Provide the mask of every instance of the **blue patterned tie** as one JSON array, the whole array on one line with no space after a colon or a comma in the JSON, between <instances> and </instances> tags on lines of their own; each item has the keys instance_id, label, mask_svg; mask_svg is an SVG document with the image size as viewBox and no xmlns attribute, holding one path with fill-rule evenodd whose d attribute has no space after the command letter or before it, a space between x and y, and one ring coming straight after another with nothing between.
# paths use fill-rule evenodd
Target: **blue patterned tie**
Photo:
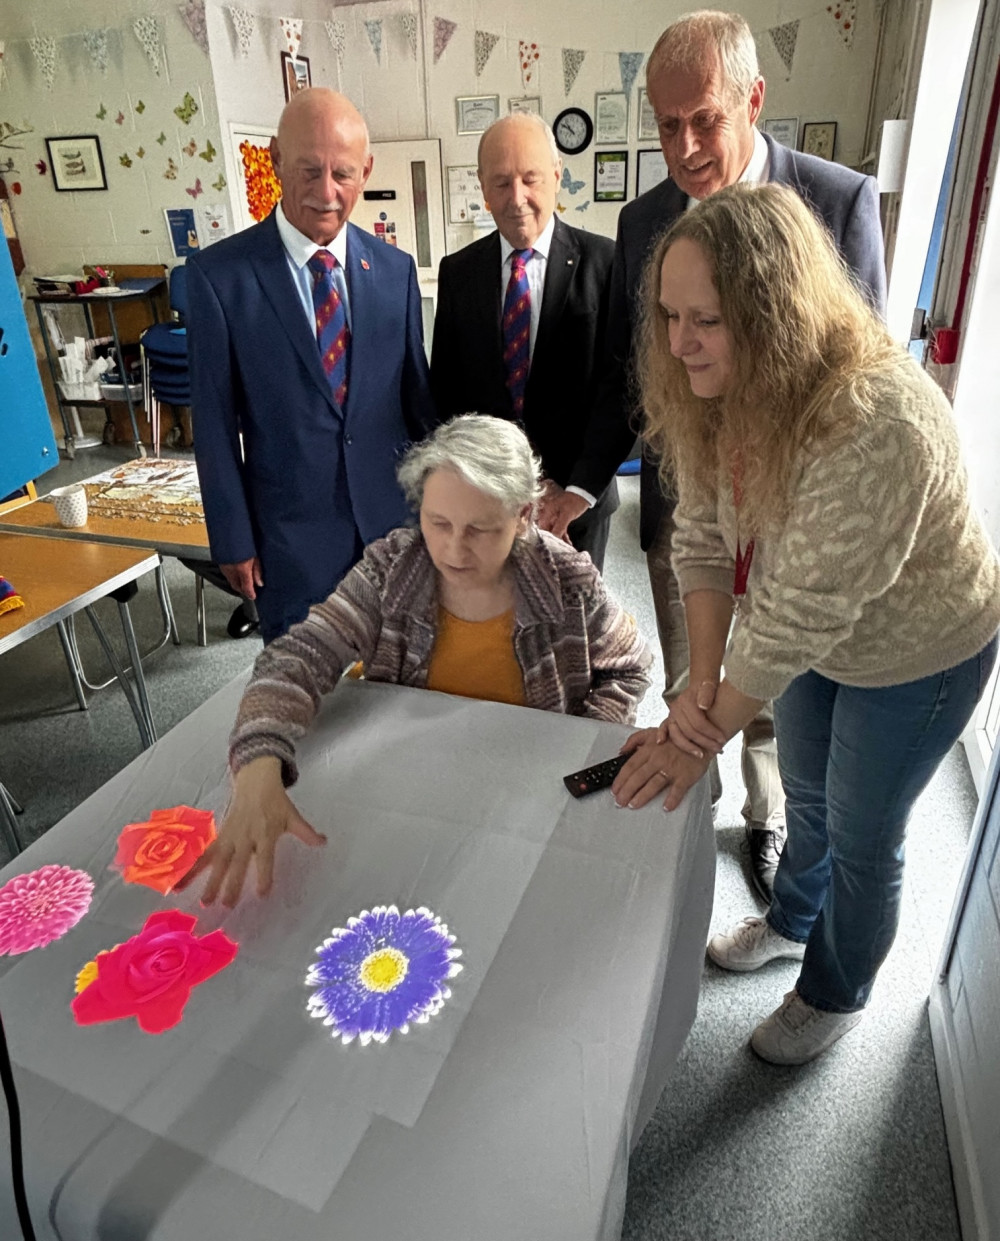
<instances>
[{"instance_id":1,"label":"blue patterned tie","mask_svg":"<svg viewBox=\"0 0 1000 1241\"><path fill-rule=\"evenodd\" d=\"M506 370L506 385L510 393L516 419L521 420L523 415L524 398L530 363L531 298L525 264L532 257L533 249L513 251L511 258L511 272L505 296L502 321L503 358Z\"/></svg>"},{"instance_id":2,"label":"blue patterned tie","mask_svg":"<svg viewBox=\"0 0 1000 1241\"><path fill-rule=\"evenodd\" d=\"M307 261L314 278L313 291L317 341L323 366L337 404L343 407L347 394L348 360L350 337L344 304L333 278L333 271L337 264L336 258L329 251L320 249Z\"/></svg>"}]
</instances>

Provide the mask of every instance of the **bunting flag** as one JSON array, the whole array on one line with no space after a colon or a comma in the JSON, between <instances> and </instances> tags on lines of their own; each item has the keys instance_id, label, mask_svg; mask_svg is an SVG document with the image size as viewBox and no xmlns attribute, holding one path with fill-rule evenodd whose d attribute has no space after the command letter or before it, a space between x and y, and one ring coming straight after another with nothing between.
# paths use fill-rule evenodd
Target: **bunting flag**
<instances>
[{"instance_id":1,"label":"bunting flag","mask_svg":"<svg viewBox=\"0 0 1000 1241\"><path fill-rule=\"evenodd\" d=\"M562 48L562 61L564 81L564 95L568 95L575 81L586 55L586 50Z\"/></svg>"},{"instance_id":2,"label":"bunting flag","mask_svg":"<svg viewBox=\"0 0 1000 1241\"><path fill-rule=\"evenodd\" d=\"M644 56L643 52L619 52L619 65L622 88L627 97L631 98L632 89Z\"/></svg>"},{"instance_id":3,"label":"bunting flag","mask_svg":"<svg viewBox=\"0 0 1000 1241\"><path fill-rule=\"evenodd\" d=\"M159 77L160 69L161 43L159 28L159 19L152 15L145 15L135 19L133 23L133 30L148 59L155 74Z\"/></svg>"},{"instance_id":4,"label":"bunting flag","mask_svg":"<svg viewBox=\"0 0 1000 1241\"><path fill-rule=\"evenodd\" d=\"M109 35L110 31L106 28L84 30L82 33L83 41L91 60L92 66L103 75L107 75L109 58Z\"/></svg>"},{"instance_id":5,"label":"bunting flag","mask_svg":"<svg viewBox=\"0 0 1000 1241\"><path fill-rule=\"evenodd\" d=\"M364 23L367 35L373 51L379 64L381 63L382 29L382 19L366 19Z\"/></svg>"},{"instance_id":6,"label":"bunting flag","mask_svg":"<svg viewBox=\"0 0 1000 1241\"><path fill-rule=\"evenodd\" d=\"M54 83L56 67L56 40L52 37L35 36L29 39L29 45L43 79L48 89L52 89Z\"/></svg>"},{"instance_id":7,"label":"bunting flag","mask_svg":"<svg viewBox=\"0 0 1000 1241\"><path fill-rule=\"evenodd\" d=\"M280 17L279 22L287 51L293 60L297 60L301 42L303 22L302 18Z\"/></svg>"},{"instance_id":8,"label":"bunting flag","mask_svg":"<svg viewBox=\"0 0 1000 1241\"><path fill-rule=\"evenodd\" d=\"M404 13L399 16L400 25L406 38L411 54L415 60L417 56L418 44L417 18L415 14L411 13Z\"/></svg>"},{"instance_id":9,"label":"bunting flag","mask_svg":"<svg viewBox=\"0 0 1000 1241\"><path fill-rule=\"evenodd\" d=\"M255 28L256 19L254 13L249 10L234 6L229 6L228 9L242 56L247 57Z\"/></svg>"},{"instance_id":10,"label":"bunting flag","mask_svg":"<svg viewBox=\"0 0 1000 1241\"><path fill-rule=\"evenodd\" d=\"M475 51L475 76L480 76L500 36L496 34L479 30L476 30L474 39Z\"/></svg>"},{"instance_id":11,"label":"bunting flag","mask_svg":"<svg viewBox=\"0 0 1000 1241\"><path fill-rule=\"evenodd\" d=\"M855 0L843 0L843 2L828 4L825 9L831 14L837 23L844 43L849 46L853 46L853 39L856 16L856 5Z\"/></svg>"},{"instance_id":12,"label":"bunting flag","mask_svg":"<svg viewBox=\"0 0 1000 1241\"><path fill-rule=\"evenodd\" d=\"M185 26L202 51L207 55L209 51L205 10L205 0L186 0L183 4L179 5L179 12Z\"/></svg>"},{"instance_id":13,"label":"bunting flag","mask_svg":"<svg viewBox=\"0 0 1000 1241\"><path fill-rule=\"evenodd\" d=\"M775 48L785 67L788 78L791 76L792 66L797 40L799 19L770 29L768 33Z\"/></svg>"},{"instance_id":14,"label":"bunting flag","mask_svg":"<svg viewBox=\"0 0 1000 1241\"><path fill-rule=\"evenodd\" d=\"M325 28L337 59L338 69L342 71L346 40L346 27L344 22L338 18L324 21Z\"/></svg>"},{"instance_id":15,"label":"bunting flag","mask_svg":"<svg viewBox=\"0 0 1000 1241\"><path fill-rule=\"evenodd\" d=\"M434 22L434 44L433 63L437 63L450 41L458 24L445 18L435 17Z\"/></svg>"},{"instance_id":16,"label":"bunting flag","mask_svg":"<svg viewBox=\"0 0 1000 1241\"><path fill-rule=\"evenodd\" d=\"M534 77L540 53L537 43L519 40L519 58L523 90L526 94Z\"/></svg>"}]
</instances>

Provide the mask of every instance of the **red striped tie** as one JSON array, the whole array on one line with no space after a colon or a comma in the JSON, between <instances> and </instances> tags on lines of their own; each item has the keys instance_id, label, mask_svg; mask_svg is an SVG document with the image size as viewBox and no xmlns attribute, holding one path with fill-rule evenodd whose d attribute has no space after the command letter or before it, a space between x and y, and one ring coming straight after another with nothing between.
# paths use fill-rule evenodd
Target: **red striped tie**
<instances>
[{"instance_id":1,"label":"red striped tie","mask_svg":"<svg viewBox=\"0 0 1000 1241\"><path fill-rule=\"evenodd\" d=\"M338 260L329 251L320 249L307 261L314 278L313 293L317 340L323 366L338 406L343 406L347 395L348 361L350 337L344 304L333 278L333 272Z\"/></svg>"}]
</instances>

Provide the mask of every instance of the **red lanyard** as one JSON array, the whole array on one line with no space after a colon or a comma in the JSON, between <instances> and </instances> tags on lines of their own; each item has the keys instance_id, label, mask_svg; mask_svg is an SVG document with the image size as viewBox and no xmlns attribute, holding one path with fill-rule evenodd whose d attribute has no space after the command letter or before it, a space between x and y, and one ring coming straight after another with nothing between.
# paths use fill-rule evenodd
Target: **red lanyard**
<instances>
[{"instance_id":1,"label":"red lanyard","mask_svg":"<svg viewBox=\"0 0 1000 1241\"><path fill-rule=\"evenodd\" d=\"M744 597L747 589L748 579L754 551L754 538L750 539L745 549L742 547L737 532L737 551L734 575L733 596L738 600ZM742 498L742 463L737 459L733 464L732 483L734 507L738 516Z\"/></svg>"}]
</instances>

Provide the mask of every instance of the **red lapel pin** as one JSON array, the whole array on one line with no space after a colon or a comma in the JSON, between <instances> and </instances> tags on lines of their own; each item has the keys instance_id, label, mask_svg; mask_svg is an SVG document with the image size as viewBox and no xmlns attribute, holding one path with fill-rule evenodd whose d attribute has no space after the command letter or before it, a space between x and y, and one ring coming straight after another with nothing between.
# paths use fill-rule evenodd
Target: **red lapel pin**
<instances>
[{"instance_id":1,"label":"red lapel pin","mask_svg":"<svg viewBox=\"0 0 1000 1241\"><path fill-rule=\"evenodd\" d=\"M369 265L366 259L361 259L361 266L365 271L369 271Z\"/></svg>"}]
</instances>

